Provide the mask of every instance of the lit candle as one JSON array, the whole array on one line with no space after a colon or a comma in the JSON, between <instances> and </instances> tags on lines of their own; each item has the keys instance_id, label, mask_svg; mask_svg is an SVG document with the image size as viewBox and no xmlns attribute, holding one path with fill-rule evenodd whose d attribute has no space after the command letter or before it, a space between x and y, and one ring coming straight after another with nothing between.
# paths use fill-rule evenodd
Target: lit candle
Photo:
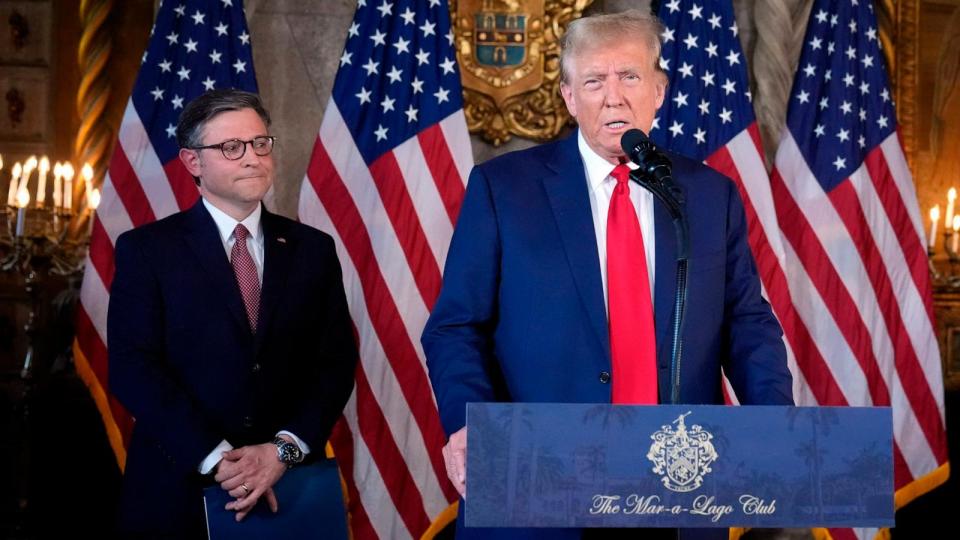
<instances>
[{"instance_id":1,"label":"lit candle","mask_svg":"<svg viewBox=\"0 0 960 540\"><path fill-rule=\"evenodd\" d=\"M37 168L38 162L35 156L30 156L24 164L22 174L18 185L17 200L19 201L21 192L27 193L29 198L28 188L30 176L31 176L33 171Z\"/></svg>"},{"instance_id":2,"label":"lit candle","mask_svg":"<svg viewBox=\"0 0 960 540\"><path fill-rule=\"evenodd\" d=\"M17 199L17 219L15 235L22 238L24 231L26 207L29 203L30 199L29 192L25 190L18 190Z\"/></svg>"},{"instance_id":3,"label":"lit candle","mask_svg":"<svg viewBox=\"0 0 960 540\"><path fill-rule=\"evenodd\" d=\"M50 164L48 159L45 155L39 162L39 176L36 203L37 207L44 207L46 186L46 180L47 174L50 168Z\"/></svg>"},{"instance_id":4,"label":"lit candle","mask_svg":"<svg viewBox=\"0 0 960 540\"><path fill-rule=\"evenodd\" d=\"M70 212L72 208L72 182L75 172L73 166L68 162L64 165L63 172L64 181L63 200L63 207L65 211Z\"/></svg>"},{"instance_id":5,"label":"lit candle","mask_svg":"<svg viewBox=\"0 0 960 540\"><path fill-rule=\"evenodd\" d=\"M90 195L92 187L93 171L92 167L89 163L85 163L81 169L81 176L84 181L84 191L85 195L89 202Z\"/></svg>"},{"instance_id":6,"label":"lit candle","mask_svg":"<svg viewBox=\"0 0 960 540\"><path fill-rule=\"evenodd\" d=\"M61 178L63 174L63 165L57 161L53 168L54 174L53 201L55 210L59 210L62 205L62 189Z\"/></svg>"},{"instance_id":7,"label":"lit candle","mask_svg":"<svg viewBox=\"0 0 960 540\"><path fill-rule=\"evenodd\" d=\"M935 205L930 211L931 226L929 239L928 240L928 244L931 252L935 249L937 227L940 215L940 210L939 205Z\"/></svg>"},{"instance_id":8,"label":"lit candle","mask_svg":"<svg viewBox=\"0 0 960 540\"><path fill-rule=\"evenodd\" d=\"M954 210L954 204L957 196L957 192L955 188L950 188L947 195L948 197L948 203L946 208L945 221L945 227L949 227L953 224Z\"/></svg>"},{"instance_id":9,"label":"lit candle","mask_svg":"<svg viewBox=\"0 0 960 540\"><path fill-rule=\"evenodd\" d=\"M14 166L12 170L8 196L8 206L15 206L18 188L18 184L19 178L22 173L22 166L18 161Z\"/></svg>"},{"instance_id":10,"label":"lit candle","mask_svg":"<svg viewBox=\"0 0 960 540\"><path fill-rule=\"evenodd\" d=\"M958 240L960 240L960 215L954 215L952 222L952 229L954 234L952 236L952 250L955 254L958 249Z\"/></svg>"},{"instance_id":11,"label":"lit candle","mask_svg":"<svg viewBox=\"0 0 960 540\"><path fill-rule=\"evenodd\" d=\"M87 206L90 212L88 233L88 237L92 236L92 232L95 214L101 199L101 194L99 189L94 188L89 190L87 196ZM957 219L960 219L959 215Z\"/></svg>"}]
</instances>

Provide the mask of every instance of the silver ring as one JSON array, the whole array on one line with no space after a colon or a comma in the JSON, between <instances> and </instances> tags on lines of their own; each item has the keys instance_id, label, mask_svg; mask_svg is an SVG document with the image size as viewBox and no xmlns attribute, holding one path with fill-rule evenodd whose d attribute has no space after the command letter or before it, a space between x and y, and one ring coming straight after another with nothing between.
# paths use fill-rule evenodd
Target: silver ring
<instances>
[{"instance_id":1,"label":"silver ring","mask_svg":"<svg viewBox=\"0 0 960 540\"><path fill-rule=\"evenodd\" d=\"M245 494L249 494L251 490L250 489L245 483L242 483L240 486L244 491Z\"/></svg>"}]
</instances>

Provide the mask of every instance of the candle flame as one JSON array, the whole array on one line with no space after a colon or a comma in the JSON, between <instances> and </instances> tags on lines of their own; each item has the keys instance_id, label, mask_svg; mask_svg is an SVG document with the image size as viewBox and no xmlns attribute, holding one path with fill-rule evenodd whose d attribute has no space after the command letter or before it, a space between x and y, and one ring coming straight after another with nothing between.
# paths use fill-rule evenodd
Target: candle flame
<instances>
[{"instance_id":1,"label":"candle flame","mask_svg":"<svg viewBox=\"0 0 960 540\"><path fill-rule=\"evenodd\" d=\"M40 174L44 175L48 172L50 168L50 164L49 160L47 156L43 156L39 163L39 170Z\"/></svg>"},{"instance_id":2,"label":"candle flame","mask_svg":"<svg viewBox=\"0 0 960 540\"><path fill-rule=\"evenodd\" d=\"M29 193L26 189L18 190L17 197L17 204L19 208L26 208L30 201L30 197Z\"/></svg>"},{"instance_id":3,"label":"candle flame","mask_svg":"<svg viewBox=\"0 0 960 540\"><path fill-rule=\"evenodd\" d=\"M16 162L12 170L12 174L14 178L18 178L21 176L23 167L21 163L20 162Z\"/></svg>"},{"instance_id":4,"label":"candle flame","mask_svg":"<svg viewBox=\"0 0 960 540\"><path fill-rule=\"evenodd\" d=\"M74 169L71 163L68 162L63 165L62 172L63 176L68 180L72 180L75 173Z\"/></svg>"},{"instance_id":5,"label":"candle flame","mask_svg":"<svg viewBox=\"0 0 960 540\"><path fill-rule=\"evenodd\" d=\"M933 221L938 221L940 217L940 209L939 205L935 205L930 211L930 219Z\"/></svg>"},{"instance_id":6,"label":"candle flame","mask_svg":"<svg viewBox=\"0 0 960 540\"><path fill-rule=\"evenodd\" d=\"M960 231L960 215L957 215L953 217L952 227L953 231Z\"/></svg>"},{"instance_id":7,"label":"candle flame","mask_svg":"<svg viewBox=\"0 0 960 540\"><path fill-rule=\"evenodd\" d=\"M33 155L29 157L25 163L24 167L27 168L31 169L31 170L36 168L38 164L38 161L35 155Z\"/></svg>"},{"instance_id":8,"label":"candle flame","mask_svg":"<svg viewBox=\"0 0 960 540\"><path fill-rule=\"evenodd\" d=\"M96 189L91 190L88 196L88 206L91 210L95 211L98 207L100 203L101 197L100 189ZM957 217L960 218L960 216ZM960 223L960 221L957 222Z\"/></svg>"},{"instance_id":9,"label":"candle flame","mask_svg":"<svg viewBox=\"0 0 960 540\"><path fill-rule=\"evenodd\" d=\"M81 175L85 181L90 182L93 177L93 171L92 167L89 163L85 163L81 170Z\"/></svg>"}]
</instances>

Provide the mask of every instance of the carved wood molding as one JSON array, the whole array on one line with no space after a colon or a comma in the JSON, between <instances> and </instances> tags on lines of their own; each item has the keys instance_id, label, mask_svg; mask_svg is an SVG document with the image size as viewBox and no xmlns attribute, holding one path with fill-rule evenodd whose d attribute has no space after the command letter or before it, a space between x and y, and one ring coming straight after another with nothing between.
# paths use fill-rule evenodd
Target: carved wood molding
<instances>
[{"instance_id":1,"label":"carved wood molding","mask_svg":"<svg viewBox=\"0 0 960 540\"><path fill-rule=\"evenodd\" d=\"M912 171L916 171L917 146L919 63L919 28L920 0L883 0L877 4L881 42L887 62L891 79L904 151Z\"/></svg>"}]
</instances>

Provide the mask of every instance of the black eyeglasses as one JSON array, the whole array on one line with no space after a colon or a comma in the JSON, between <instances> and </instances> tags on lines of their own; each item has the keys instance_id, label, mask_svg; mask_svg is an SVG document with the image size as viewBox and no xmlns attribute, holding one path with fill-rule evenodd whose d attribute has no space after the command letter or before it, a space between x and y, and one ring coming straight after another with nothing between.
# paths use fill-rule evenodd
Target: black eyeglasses
<instances>
[{"instance_id":1,"label":"black eyeglasses","mask_svg":"<svg viewBox=\"0 0 960 540\"><path fill-rule=\"evenodd\" d=\"M249 140L245 141L238 139L230 139L221 143L203 146L189 147L189 149L197 150L208 149L219 149L224 157L229 160L237 160L243 157L248 143L250 145L257 156L264 156L269 155L272 151L276 140L276 136L259 136Z\"/></svg>"}]
</instances>

